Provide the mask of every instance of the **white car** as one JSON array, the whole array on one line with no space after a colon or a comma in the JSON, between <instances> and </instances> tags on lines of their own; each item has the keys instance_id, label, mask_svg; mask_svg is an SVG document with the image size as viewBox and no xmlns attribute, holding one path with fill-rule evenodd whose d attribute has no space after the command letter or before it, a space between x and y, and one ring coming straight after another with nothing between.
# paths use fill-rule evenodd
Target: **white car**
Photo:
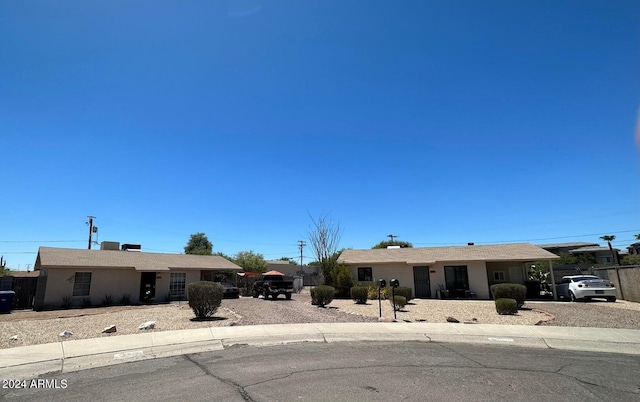
<instances>
[{"instance_id":1,"label":"white car","mask_svg":"<svg viewBox=\"0 0 640 402\"><path fill-rule=\"evenodd\" d=\"M572 276L564 276L560 282L555 286L559 297L563 297L573 301L590 299L595 298L603 298L610 302L616 302L616 290L614 285L608 280L592 275L576 275Z\"/></svg>"}]
</instances>

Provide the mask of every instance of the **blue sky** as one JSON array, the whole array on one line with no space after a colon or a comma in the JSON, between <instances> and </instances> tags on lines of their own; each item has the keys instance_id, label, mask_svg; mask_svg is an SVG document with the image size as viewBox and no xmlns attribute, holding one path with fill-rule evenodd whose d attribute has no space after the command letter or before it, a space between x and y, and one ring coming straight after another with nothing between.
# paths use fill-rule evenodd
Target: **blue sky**
<instances>
[{"instance_id":1,"label":"blue sky","mask_svg":"<svg viewBox=\"0 0 640 402\"><path fill-rule=\"evenodd\" d=\"M535 243L574 241L598 242L599 235L616 234L616 246L624 248L640 230L640 166L634 137L639 103L640 73L640 4L636 1L313 1L212 0L96 1L28 1L0 2L0 138L2 206L0 210L0 252L14 269L33 266L38 246L86 248L87 239L86 215L97 216L98 239L142 244L144 251L181 252L191 233L205 232L217 250L231 255L245 249L263 253L267 259L298 256L297 241L307 238L311 216L326 214L343 227L342 247L368 248L392 234L417 246L529 241Z\"/></svg>"}]
</instances>

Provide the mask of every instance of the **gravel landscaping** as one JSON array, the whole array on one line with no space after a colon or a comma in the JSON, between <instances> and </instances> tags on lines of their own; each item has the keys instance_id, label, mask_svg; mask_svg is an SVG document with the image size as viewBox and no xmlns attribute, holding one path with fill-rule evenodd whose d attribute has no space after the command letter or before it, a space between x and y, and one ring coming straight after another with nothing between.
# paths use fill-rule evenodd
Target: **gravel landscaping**
<instances>
[{"instance_id":1,"label":"gravel landscaping","mask_svg":"<svg viewBox=\"0 0 640 402\"><path fill-rule=\"evenodd\" d=\"M6 315L0 315L0 348L5 348L55 342L65 339L58 335L67 330L73 333L68 339L80 339L141 333L137 326L146 321L155 321L156 325L152 331L162 331L233 325L251 325L322 322L378 322L378 302L373 300L361 306L350 300L334 300L325 309L311 305L308 292L294 295L293 301L284 299L270 300L247 298L224 300L213 319L208 321L193 321L194 314L185 302L150 306L119 306L37 312L26 310L18 310ZM423 321L434 323L447 322L447 317L452 317L461 322L475 322L483 324L542 325L620 328L640 329L640 304L622 301L614 303L600 302L575 303L561 302L529 302L525 305L528 309L519 311L517 315L503 316L497 314L493 301L441 300L413 300L403 310L396 313L398 321ZM387 319L393 317L393 310L388 300L382 300L382 315ZM100 332L109 325L116 325L117 333L107 334Z\"/></svg>"}]
</instances>

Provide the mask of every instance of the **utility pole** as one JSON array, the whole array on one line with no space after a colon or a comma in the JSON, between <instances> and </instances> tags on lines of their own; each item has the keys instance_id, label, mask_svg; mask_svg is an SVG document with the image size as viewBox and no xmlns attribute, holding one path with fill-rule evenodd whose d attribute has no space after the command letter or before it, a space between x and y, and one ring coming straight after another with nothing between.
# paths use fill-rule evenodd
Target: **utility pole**
<instances>
[{"instance_id":1,"label":"utility pole","mask_svg":"<svg viewBox=\"0 0 640 402\"><path fill-rule=\"evenodd\" d=\"M399 236L391 234L390 234L386 236L390 238L392 243L393 243L394 239L394 238L399 237Z\"/></svg>"},{"instance_id":2,"label":"utility pole","mask_svg":"<svg viewBox=\"0 0 640 402\"><path fill-rule=\"evenodd\" d=\"M298 244L300 251L300 270L302 270L303 262L303 247L305 247L307 243L299 239Z\"/></svg>"},{"instance_id":3,"label":"utility pole","mask_svg":"<svg viewBox=\"0 0 640 402\"><path fill-rule=\"evenodd\" d=\"M95 219L95 216L88 216L89 220L85 223L88 225L89 225L89 229L88 248L90 251L92 242L93 224L93 219Z\"/></svg>"}]
</instances>

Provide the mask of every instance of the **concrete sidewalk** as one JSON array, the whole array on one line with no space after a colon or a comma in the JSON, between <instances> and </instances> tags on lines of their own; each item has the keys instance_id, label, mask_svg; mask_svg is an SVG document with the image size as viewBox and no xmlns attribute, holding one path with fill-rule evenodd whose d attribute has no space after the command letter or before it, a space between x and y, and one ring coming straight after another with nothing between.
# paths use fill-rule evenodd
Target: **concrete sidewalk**
<instances>
[{"instance_id":1,"label":"concrete sidewalk","mask_svg":"<svg viewBox=\"0 0 640 402\"><path fill-rule=\"evenodd\" d=\"M132 361L217 350L236 345L264 346L304 342L383 341L413 341L451 343L498 344L526 347L633 354L640 354L640 330L623 329L465 324L435 323L410 323L392 322L388 323L326 323L217 327L175 331L149 332L137 334L77 340L66 340L54 343L4 349L0 349L0 377L7 379L29 379L46 373L74 371Z\"/></svg>"}]
</instances>

